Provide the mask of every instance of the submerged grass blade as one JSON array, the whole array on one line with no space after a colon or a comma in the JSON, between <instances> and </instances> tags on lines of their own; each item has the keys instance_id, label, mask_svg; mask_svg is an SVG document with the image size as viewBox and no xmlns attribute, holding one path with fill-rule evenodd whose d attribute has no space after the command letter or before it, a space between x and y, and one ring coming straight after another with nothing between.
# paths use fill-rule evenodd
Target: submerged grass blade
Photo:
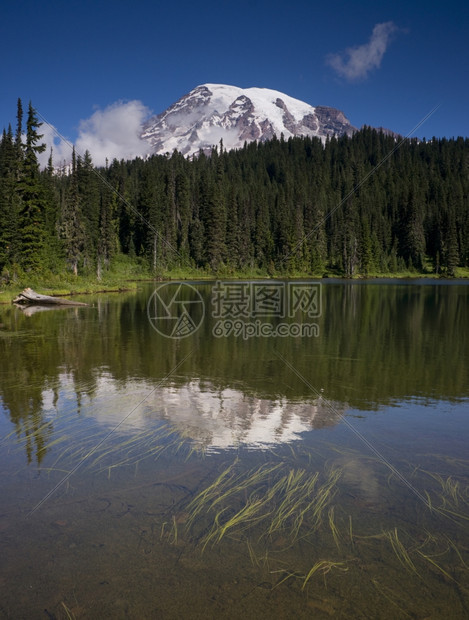
<instances>
[{"instance_id":1,"label":"submerged grass blade","mask_svg":"<svg viewBox=\"0 0 469 620\"><path fill-rule=\"evenodd\" d=\"M240 471L239 462L237 458L210 484L196 495L186 507L189 517L186 522L186 529L192 528L199 520L202 524L207 517L211 522L208 532L202 536L203 548L210 544L218 544L228 533L241 532L264 523L264 531L259 534L260 538L282 532L289 536L292 544L302 535L303 537L318 529L331 502L337 491L336 484L341 474L341 469L330 470L323 484L318 484L320 472L309 472L302 468L294 468L283 461L265 463L258 467L244 472ZM332 510L329 516L330 528L337 546L340 538Z\"/></svg>"},{"instance_id":2,"label":"submerged grass blade","mask_svg":"<svg viewBox=\"0 0 469 620\"><path fill-rule=\"evenodd\" d=\"M334 507L329 508L328 516L329 526L332 533L333 538L338 550L340 551L340 535L336 525L335 526L334 517Z\"/></svg>"},{"instance_id":3,"label":"submerged grass blade","mask_svg":"<svg viewBox=\"0 0 469 620\"><path fill-rule=\"evenodd\" d=\"M403 544L400 540L398 535L397 528L393 528L395 529L384 532L384 536L388 539L395 554L398 559L403 566L408 570L418 575L416 568Z\"/></svg>"},{"instance_id":4,"label":"submerged grass blade","mask_svg":"<svg viewBox=\"0 0 469 620\"><path fill-rule=\"evenodd\" d=\"M65 612L67 619L68 620L75 620L75 616L74 615L71 611L65 604L63 601L61 604Z\"/></svg>"},{"instance_id":5,"label":"submerged grass blade","mask_svg":"<svg viewBox=\"0 0 469 620\"><path fill-rule=\"evenodd\" d=\"M259 567L260 565L259 559L257 557L254 550L250 540L248 538L246 542L249 554L252 565L255 566Z\"/></svg>"},{"instance_id":6,"label":"submerged grass blade","mask_svg":"<svg viewBox=\"0 0 469 620\"><path fill-rule=\"evenodd\" d=\"M304 578L303 584L301 589L304 590L308 582L313 576L316 572L321 571L324 575L331 571L334 568L338 568L343 571L347 571L348 569L347 567L343 568L344 564L343 562L334 562L326 560L321 560L316 562Z\"/></svg>"},{"instance_id":7,"label":"submerged grass blade","mask_svg":"<svg viewBox=\"0 0 469 620\"><path fill-rule=\"evenodd\" d=\"M386 589L375 579L372 579L371 581L379 593L385 598L393 605L404 615L410 618L414 618L416 616L408 614L396 601L393 597L386 593ZM400 597L396 594L395 597L397 599Z\"/></svg>"},{"instance_id":8,"label":"submerged grass blade","mask_svg":"<svg viewBox=\"0 0 469 620\"><path fill-rule=\"evenodd\" d=\"M469 567L464 560L458 548L454 542L447 536L445 536L448 541L449 544L454 551L455 551L458 556L461 563L466 570L469 570Z\"/></svg>"},{"instance_id":9,"label":"submerged grass blade","mask_svg":"<svg viewBox=\"0 0 469 620\"><path fill-rule=\"evenodd\" d=\"M281 569L281 570L270 571L271 574L280 573L284 574L285 573L286 573L284 577L279 580L272 588L273 589L274 589L278 587L283 583L289 579L292 578L301 578L300 576L285 569Z\"/></svg>"},{"instance_id":10,"label":"submerged grass blade","mask_svg":"<svg viewBox=\"0 0 469 620\"><path fill-rule=\"evenodd\" d=\"M462 585L455 579L440 565L430 556L428 554L424 554L424 553L417 549L417 551L425 560L431 564L446 577L455 583L456 583L460 586ZM466 590L467 592L467 588L463 588Z\"/></svg>"}]
</instances>

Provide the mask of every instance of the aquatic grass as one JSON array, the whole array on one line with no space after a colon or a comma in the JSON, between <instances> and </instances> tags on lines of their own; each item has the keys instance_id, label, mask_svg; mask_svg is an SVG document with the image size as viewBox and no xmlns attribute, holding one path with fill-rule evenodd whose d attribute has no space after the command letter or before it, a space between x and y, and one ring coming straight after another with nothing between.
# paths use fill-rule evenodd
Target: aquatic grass
<instances>
[{"instance_id":1,"label":"aquatic grass","mask_svg":"<svg viewBox=\"0 0 469 620\"><path fill-rule=\"evenodd\" d=\"M340 551L340 534L336 525L334 521L334 506L333 506L329 508L328 515L329 528L330 528L334 541L338 550Z\"/></svg>"},{"instance_id":2,"label":"aquatic grass","mask_svg":"<svg viewBox=\"0 0 469 620\"><path fill-rule=\"evenodd\" d=\"M281 573L282 574L287 574L282 578L274 585L272 589L274 589L278 587L283 583L289 579L293 578L297 579L301 579L303 577L295 572L292 572L286 569L282 569L278 570L270 571L271 574Z\"/></svg>"},{"instance_id":3,"label":"aquatic grass","mask_svg":"<svg viewBox=\"0 0 469 620\"><path fill-rule=\"evenodd\" d=\"M469 486L462 486L462 483L451 476L445 477L438 473L422 469L419 470L438 484L438 488L424 489L422 493L424 494L426 499L425 503L431 512L440 514L455 523L462 521L469 521L469 513L466 509L469 505ZM466 463L467 461L459 459L457 463L462 462Z\"/></svg>"},{"instance_id":4,"label":"aquatic grass","mask_svg":"<svg viewBox=\"0 0 469 620\"><path fill-rule=\"evenodd\" d=\"M308 582L317 572L321 572L324 576L335 568L347 573L348 569L345 562L326 560L318 560L306 573L299 568L295 570L290 567L280 568L268 571L273 575L278 574L280 575L279 579L273 587L273 590L289 579L294 579L302 582L301 591L305 588ZM286 562L279 562L283 564ZM279 561L277 558L277 564Z\"/></svg>"},{"instance_id":5,"label":"aquatic grass","mask_svg":"<svg viewBox=\"0 0 469 620\"><path fill-rule=\"evenodd\" d=\"M53 467L41 467L41 472L42 472L49 475L52 474L68 474L70 473L70 469L59 468Z\"/></svg>"},{"instance_id":6,"label":"aquatic grass","mask_svg":"<svg viewBox=\"0 0 469 620\"><path fill-rule=\"evenodd\" d=\"M416 548L416 552L428 563L440 573L455 583L461 588L467 592L469 592L468 588L462 584L445 569L439 559L443 558L453 551L456 555L460 563L459 570L467 572L469 568L464 559L459 548L454 541L445 534L444 538L436 536L427 532L427 537L425 541ZM457 562L449 558L447 560L454 571L458 567ZM431 545L432 549L426 549ZM442 542L444 546L441 548Z\"/></svg>"},{"instance_id":7,"label":"aquatic grass","mask_svg":"<svg viewBox=\"0 0 469 620\"><path fill-rule=\"evenodd\" d=\"M191 502L187 508L191 515L189 521L189 525L202 510L206 511L215 509L216 506L234 495L246 492L248 488L255 484L259 485L265 482L272 472L279 468L281 464L269 465L262 465L254 470L249 471L246 477L241 474L235 474L234 469L238 462L237 458L234 463L221 473L211 485L199 493Z\"/></svg>"},{"instance_id":8,"label":"aquatic grass","mask_svg":"<svg viewBox=\"0 0 469 620\"><path fill-rule=\"evenodd\" d=\"M397 527L392 530L390 530L383 532L383 536L389 541L394 552L399 561L403 567L412 572L418 575L417 570L406 549L400 540L398 535Z\"/></svg>"},{"instance_id":9,"label":"aquatic grass","mask_svg":"<svg viewBox=\"0 0 469 620\"><path fill-rule=\"evenodd\" d=\"M34 426L34 420L28 419L23 420L23 426L18 426L1 440L0 446L4 443L16 438L15 443L18 447L22 448L26 445L30 443L32 439L37 438L43 440L45 435L47 438L53 430L53 424L51 420L44 422L38 426ZM48 444L44 444L45 448Z\"/></svg>"},{"instance_id":10,"label":"aquatic grass","mask_svg":"<svg viewBox=\"0 0 469 620\"><path fill-rule=\"evenodd\" d=\"M446 577L459 585L460 585L449 573L442 568L442 566L435 561L431 555L425 554L421 551L417 549L417 553L419 553L422 557L439 571Z\"/></svg>"},{"instance_id":11,"label":"aquatic grass","mask_svg":"<svg viewBox=\"0 0 469 620\"><path fill-rule=\"evenodd\" d=\"M284 494L284 498L275 511L275 515L272 519L268 532L271 534L277 530L283 529L287 521L292 514L298 513L296 522L302 522L305 511L308 507L301 511L300 508L303 503L305 494L308 495L311 486L315 484L318 475L313 476L310 481L304 481L306 473L303 469L298 471L290 470L289 474L283 477L278 483L275 488L275 494L282 490ZM293 531L298 530L299 525L293 525Z\"/></svg>"},{"instance_id":12,"label":"aquatic grass","mask_svg":"<svg viewBox=\"0 0 469 620\"><path fill-rule=\"evenodd\" d=\"M464 470L462 471L467 471L469 464L469 459L464 459L443 454L425 453L420 456L428 458L429 456L430 458L442 461L446 464L454 466L459 469Z\"/></svg>"},{"instance_id":13,"label":"aquatic grass","mask_svg":"<svg viewBox=\"0 0 469 620\"><path fill-rule=\"evenodd\" d=\"M260 565L259 559L256 555L250 539L247 539L246 542L249 554L250 559L253 566L259 567Z\"/></svg>"},{"instance_id":14,"label":"aquatic grass","mask_svg":"<svg viewBox=\"0 0 469 620\"><path fill-rule=\"evenodd\" d=\"M263 519L263 515L259 513L259 508L262 503L262 500L250 498L240 510L232 516L228 518L225 522L221 523L220 517L227 509L223 509L216 515L213 528L206 537L203 546L203 551L210 542L219 543L227 532L236 528L241 531L256 521Z\"/></svg>"},{"instance_id":15,"label":"aquatic grass","mask_svg":"<svg viewBox=\"0 0 469 620\"><path fill-rule=\"evenodd\" d=\"M226 479L230 480L233 476L233 470L238 461L237 457L234 462L227 467L207 488L202 491L195 497L192 500L186 508L190 515L186 525L187 529L202 511L207 508L207 503L217 496L221 487L225 485Z\"/></svg>"},{"instance_id":16,"label":"aquatic grass","mask_svg":"<svg viewBox=\"0 0 469 620\"><path fill-rule=\"evenodd\" d=\"M292 515L296 516L290 528L290 535L293 541L297 539L301 527L305 524L307 532L313 532L321 526L323 513L335 494L333 488L341 474L338 470L334 470L329 473L327 481L315 489L318 478L318 471L302 483L304 472L299 472L294 479L289 478L285 494L285 499L277 509L269 529L269 535L280 529L287 529L288 520Z\"/></svg>"},{"instance_id":17,"label":"aquatic grass","mask_svg":"<svg viewBox=\"0 0 469 620\"><path fill-rule=\"evenodd\" d=\"M178 527L176 518L173 514L172 519L172 529L170 535L170 542L173 544L177 544L178 540Z\"/></svg>"},{"instance_id":18,"label":"aquatic grass","mask_svg":"<svg viewBox=\"0 0 469 620\"><path fill-rule=\"evenodd\" d=\"M431 512L433 509L433 507L431 497L428 491L424 490L425 495L427 499L428 505L428 506Z\"/></svg>"},{"instance_id":19,"label":"aquatic grass","mask_svg":"<svg viewBox=\"0 0 469 620\"><path fill-rule=\"evenodd\" d=\"M449 496L455 506L459 506L459 501L462 497L460 491L460 483L454 480L449 476L444 483L444 487L445 494Z\"/></svg>"},{"instance_id":20,"label":"aquatic grass","mask_svg":"<svg viewBox=\"0 0 469 620\"><path fill-rule=\"evenodd\" d=\"M419 545L416 545L415 549L420 549L426 546L430 543L434 544L438 543L438 537L433 534L426 529L425 528L426 537L424 541Z\"/></svg>"},{"instance_id":21,"label":"aquatic grass","mask_svg":"<svg viewBox=\"0 0 469 620\"><path fill-rule=\"evenodd\" d=\"M458 506L461 495L460 490L460 483L449 476L445 479L440 474L424 470L426 473L439 483L443 493L439 494L442 500L444 505L448 502L448 498L455 506Z\"/></svg>"},{"instance_id":22,"label":"aquatic grass","mask_svg":"<svg viewBox=\"0 0 469 620\"><path fill-rule=\"evenodd\" d=\"M178 541L178 523L175 515L172 514L171 521L165 521L161 524L160 533L160 538L162 541L165 537L170 545L177 545ZM170 524L170 528L166 527Z\"/></svg>"},{"instance_id":23,"label":"aquatic grass","mask_svg":"<svg viewBox=\"0 0 469 620\"><path fill-rule=\"evenodd\" d=\"M189 461L192 457L194 454L195 456L205 458L206 456L206 447L202 445L203 446L199 446L194 444L190 446L190 449L185 459L185 462Z\"/></svg>"},{"instance_id":24,"label":"aquatic grass","mask_svg":"<svg viewBox=\"0 0 469 620\"><path fill-rule=\"evenodd\" d=\"M67 620L75 620L75 616L71 611L66 605L64 602L61 602L61 604L65 612Z\"/></svg>"},{"instance_id":25,"label":"aquatic grass","mask_svg":"<svg viewBox=\"0 0 469 620\"><path fill-rule=\"evenodd\" d=\"M397 603L391 595L386 592L386 590L390 590L381 585L376 578L372 578L371 581L374 586L379 593L381 595L394 606L404 615L410 618L415 618L415 614L410 614ZM401 595L392 593L396 599L401 598Z\"/></svg>"},{"instance_id":26,"label":"aquatic grass","mask_svg":"<svg viewBox=\"0 0 469 620\"><path fill-rule=\"evenodd\" d=\"M460 551L456 545L449 537L445 535L446 538L448 542L451 547L456 553L461 563L465 570L469 570L469 567L464 560L460 552Z\"/></svg>"},{"instance_id":27,"label":"aquatic grass","mask_svg":"<svg viewBox=\"0 0 469 620\"><path fill-rule=\"evenodd\" d=\"M469 514L466 514L460 511L455 510L448 508L444 505L436 508L434 510L439 513L450 519L455 523L459 523L459 520L469 521ZM445 503L448 504L448 502Z\"/></svg>"},{"instance_id":28,"label":"aquatic grass","mask_svg":"<svg viewBox=\"0 0 469 620\"><path fill-rule=\"evenodd\" d=\"M332 499L337 491L336 485L341 473L338 469L330 470L322 484L319 483L319 472L310 472L300 468L295 469L282 462L276 463L265 463L256 468L243 472L237 459L220 473L215 480L193 498L186 507L189 517L186 523L186 531L203 528L202 533L198 538L203 550L209 545L219 544L227 534L239 535L259 526L258 538L271 537L281 532L289 536L291 545L301 537L309 536L320 527ZM335 539L339 539L338 529L333 523ZM333 521L333 511L329 518Z\"/></svg>"},{"instance_id":29,"label":"aquatic grass","mask_svg":"<svg viewBox=\"0 0 469 620\"><path fill-rule=\"evenodd\" d=\"M111 443L101 443L107 432L106 427L91 423L90 419L78 417L76 406L69 412L66 407L54 417L35 425L33 420L26 427L19 426L2 438L0 445L11 444L10 450L26 450L27 454L32 454L34 448L40 470L50 474L54 472L69 473L77 463L83 462L83 469L97 473L104 472L109 479L113 472L122 467L136 467L144 459L157 459L166 453L173 455L184 452L187 461L198 450L194 443L176 431L171 424L165 423L152 430L132 431L130 436L116 433ZM44 460L47 454L48 461Z\"/></svg>"},{"instance_id":30,"label":"aquatic grass","mask_svg":"<svg viewBox=\"0 0 469 620\"><path fill-rule=\"evenodd\" d=\"M338 569L345 572L349 569L346 567L344 562L335 562L327 560L320 560L314 564L304 578L301 590L304 590L307 584L313 576L316 573L320 571L324 576L329 573L333 568Z\"/></svg>"},{"instance_id":31,"label":"aquatic grass","mask_svg":"<svg viewBox=\"0 0 469 620\"><path fill-rule=\"evenodd\" d=\"M261 465L260 467L250 471L244 479L242 475L240 475L236 478L231 488L224 488L224 492L215 498L211 506L213 508L218 504L224 501L229 497L238 493L240 490L247 489L254 485L262 485L270 475L272 473L281 467L281 464L275 464L273 465ZM234 484L238 482L240 484Z\"/></svg>"},{"instance_id":32,"label":"aquatic grass","mask_svg":"<svg viewBox=\"0 0 469 620\"><path fill-rule=\"evenodd\" d=\"M223 508L216 514L213 525L210 531L203 540L202 550L203 552L209 543L215 544L220 542L223 537L228 530L236 525L239 527L241 523L245 522L252 515L253 507L246 504L240 511L230 518L228 518L223 523L220 518L227 512L228 508Z\"/></svg>"},{"instance_id":33,"label":"aquatic grass","mask_svg":"<svg viewBox=\"0 0 469 620\"><path fill-rule=\"evenodd\" d=\"M363 536L354 536L359 540L369 541L374 540L385 540L389 542L393 552L399 562L407 571L412 573L421 579L421 570L423 570L422 560L464 590L468 591L466 587L457 580L442 563L440 559L447 557L449 552L453 551L459 560L460 564L460 570L467 571L468 567L458 547L447 535L443 538L425 529L426 537L419 545L413 544L412 549L413 558L409 549L405 547L400 539L397 527L396 528L373 535ZM450 565L454 570L458 564L452 560ZM416 562L420 557L419 569L417 569Z\"/></svg>"},{"instance_id":34,"label":"aquatic grass","mask_svg":"<svg viewBox=\"0 0 469 620\"><path fill-rule=\"evenodd\" d=\"M165 425L152 432L143 431L103 449L95 455L93 460L88 463L88 469L101 471L103 470L108 471L110 467L113 469L120 466L126 466L133 465L145 459L152 459L156 460L162 456L165 452L175 455L184 449L190 450L191 446L187 439L178 434L173 427L169 425ZM109 466L105 461L115 461Z\"/></svg>"},{"instance_id":35,"label":"aquatic grass","mask_svg":"<svg viewBox=\"0 0 469 620\"><path fill-rule=\"evenodd\" d=\"M352 525L352 517L353 516L349 515L349 535L352 548L354 547L354 539Z\"/></svg>"},{"instance_id":36,"label":"aquatic grass","mask_svg":"<svg viewBox=\"0 0 469 620\"><path fill-rule=\"evenodd\" d=\"M330 471L326 481L318 490L315 503L314 504L313 516L316 528L320 525L322 519L322 515L325 509L337 492L337 488L336 485L341 475L341 470L337 468Z\"/></svg>"}]
</instances>

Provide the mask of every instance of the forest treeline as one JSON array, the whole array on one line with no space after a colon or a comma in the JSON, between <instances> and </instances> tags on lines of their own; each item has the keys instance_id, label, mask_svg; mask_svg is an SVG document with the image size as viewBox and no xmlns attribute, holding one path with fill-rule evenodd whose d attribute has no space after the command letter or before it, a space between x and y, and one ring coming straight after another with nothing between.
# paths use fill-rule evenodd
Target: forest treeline
<instances>
[{"instance_id":1,"label":"forest treeline","mask_svg":"<svg viewBox=\"0 0 469 620\"><path fill-rule=\"evenodd\" d=\"M98 279L117 255L126 254L145 270L158 274L174 268L200 268L215 273L233 273L256 269L271 274L301 274L321 275L328 270L348 277L378 273L393 273L411 270L453 276L457 267L469 267L469 138L421 140L407 139L400 144L394 137L365 126L351 137L328 138L324 145L319 138L278 138L262 143L251 143L236 151L226 152L221 142L209 155L202 153L190 160L178 153L126 161L111 161L106 167L95 168L89 153L71 155L71 164L59 172L53 165L52 152L47 167L41 171L37 157L45 148L41 141L40 122L30 103L24 123L22 103L18 100L16 131L4 129L0 144L0 275L6 282L16 273L62 273L66 268L77 274L96 274Z\"/></svg>"}]
</instances>

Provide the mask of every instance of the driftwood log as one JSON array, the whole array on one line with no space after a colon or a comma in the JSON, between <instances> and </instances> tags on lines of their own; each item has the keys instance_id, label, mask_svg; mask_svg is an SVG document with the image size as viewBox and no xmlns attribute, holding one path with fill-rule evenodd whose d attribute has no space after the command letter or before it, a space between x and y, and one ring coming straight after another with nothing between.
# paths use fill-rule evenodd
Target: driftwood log
<instances>
[{"instance_id":1,"label":"driftwood log","mask_svg":"<svg viewBox=\"0 0 469 620\"><path fill-rule=\"evenodd\" d=\"M66 299L62 298L39 294L30 288L25 288L13 301L12 303L24 305L37 304L42 306L44 305L71 306L87 306L88 304L81 302Z\"/></svg>"}]
</instances>

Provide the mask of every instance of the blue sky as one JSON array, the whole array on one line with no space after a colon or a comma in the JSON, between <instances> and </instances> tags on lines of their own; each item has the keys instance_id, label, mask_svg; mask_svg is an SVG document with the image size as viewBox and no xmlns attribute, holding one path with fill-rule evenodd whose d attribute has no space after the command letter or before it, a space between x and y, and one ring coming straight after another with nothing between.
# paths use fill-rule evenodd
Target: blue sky
<instances>
[{"instance_id":1,"label":"blue sky","mask_svg":"<svg viewBox=\"0 0 469 620\"><path fill-rule=\"evenodd\" d=\"M367 125L387 127L405 135L437 104L441 106L415 133L420 137L469 135L469 36L469 3L449 1L339 2L237 0L157 2L112 0L48 1L18 0L3 4L0 19L1 82L0 126L15 125L17 97L29 102L68 139L76 141L81 122L98 112L105 121L107 107L118 102L139 102L126 110L133 120L150 112L158 114L197 85L209 82L248 87L255 86L275 89L314 105L327 105L341 109L355 126Z\"/></svg>"}]
</instances>

